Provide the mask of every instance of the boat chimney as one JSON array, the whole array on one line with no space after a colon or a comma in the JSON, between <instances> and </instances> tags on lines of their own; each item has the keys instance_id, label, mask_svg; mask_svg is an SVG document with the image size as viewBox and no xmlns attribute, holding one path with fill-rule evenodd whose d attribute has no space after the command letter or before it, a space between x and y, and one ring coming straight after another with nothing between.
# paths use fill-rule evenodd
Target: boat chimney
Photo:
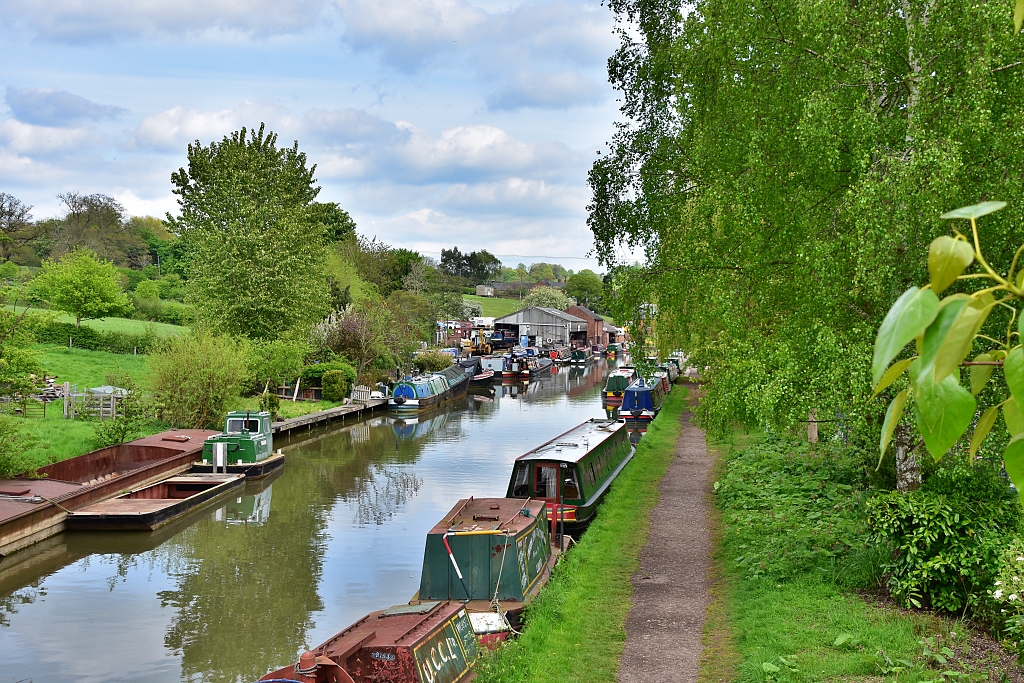
<instances>
[{"instance_id":1,"label":"boat chimney","mask_svg":"<svg viewBox=\"0 0 1024 683\"><path fill-rule=\"evenodd\" d=\"M217 473L218 467L222 467L224 473L227 473L227 452L228 442L214 442L212 445L212 469L213 473Z\"/></svg>"}]
</instances>

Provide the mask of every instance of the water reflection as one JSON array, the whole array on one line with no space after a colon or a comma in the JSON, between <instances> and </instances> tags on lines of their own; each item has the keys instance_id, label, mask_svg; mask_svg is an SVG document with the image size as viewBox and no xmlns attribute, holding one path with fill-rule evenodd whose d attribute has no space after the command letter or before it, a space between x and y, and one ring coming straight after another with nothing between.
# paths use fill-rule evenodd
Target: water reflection
<instances>
[{"instance_id":1,"label":"water reflection","mask_svg":"<svg viewBox=\"0 0 1024 683\"><path fill-rule=\"evenodd\" d=\"M407 419L378 414L367 420L330 425L275 442L288 455L285 467L263 482L249 482L242 494L152 533L65 533L0 561L0 681L251 681L374 608L407 601L418 587L424 534L461 496L503 495L513 458L588 418L603 415L598 390L607 371L604 363L565 369L537 381L479 388L437 413Z\"/></svg>"}]
</instances>

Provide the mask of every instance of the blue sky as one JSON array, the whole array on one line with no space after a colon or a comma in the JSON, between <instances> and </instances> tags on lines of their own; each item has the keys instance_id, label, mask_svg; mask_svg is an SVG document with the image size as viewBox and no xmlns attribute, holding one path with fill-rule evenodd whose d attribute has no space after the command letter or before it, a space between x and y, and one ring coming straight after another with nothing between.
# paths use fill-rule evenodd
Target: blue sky
<instances>
[{"instance_id":1,"label":"blue sky","mask_svg":"<svg viewBox=\"0 0 1024 683\"><path fill-rule=\"evenodd\" d=\"M36 218L59 214L59 192L105 193L118 198L132 214L162 215L177 208L168 182L172 171L185 164L186 145L197 138L205 144L233 130L265 121L285 145L296 139L317 169L321 200L337 201L353 215L362 233L437 257L441 247L486 248L510 263L559 259L566 267L578 269L596 262L565 258L585 256L593 242L586 225L586 172L619 120L615 93L607 83L606 61L616 46L612 13L597 3L572 0L493 2L486 0L77 0L0 0L0 188L33 205Z\"/></svg>"}]
</instances>

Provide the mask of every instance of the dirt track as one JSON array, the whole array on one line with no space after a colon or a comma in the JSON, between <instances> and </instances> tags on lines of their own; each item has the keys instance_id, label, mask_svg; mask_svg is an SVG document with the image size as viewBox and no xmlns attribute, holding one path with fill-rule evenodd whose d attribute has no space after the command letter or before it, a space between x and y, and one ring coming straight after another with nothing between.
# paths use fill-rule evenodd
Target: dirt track
<instances>
[{"instance_id":1,"label":"dirt track","mask_svg":"<svg viewBox=\"0 0 1024 683\"><path fill-rule=\"evenodd\" d=\"M624 653L620 662L619 679L622 683L690 683L697 680L702 647L702 631L710 598L708 575L711 547L708 525L709 486L712 466L703 432L691 423L692 414L687 412L682 416L683 428L676 447L676 456L660 484L660 499L652 514L649 541L640 556L640 568L633 577L633 604L626 621L627 636Z\"/></svg>"}]
</instances>

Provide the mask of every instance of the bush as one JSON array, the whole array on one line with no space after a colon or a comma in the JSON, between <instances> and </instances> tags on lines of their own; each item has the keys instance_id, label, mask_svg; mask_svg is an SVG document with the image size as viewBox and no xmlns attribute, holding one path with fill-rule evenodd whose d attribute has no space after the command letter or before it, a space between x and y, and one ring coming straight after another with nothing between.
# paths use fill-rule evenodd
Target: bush
<instances>
[{"instance_id":1,"label":"bush","mask_svg":"<svg viewBox=\"0 0 1024 683\"><path fill-rule=\"evenodd\" d=\"M322 392L324 400L335 402L341 401L349 394L351 383L344 372L340 370L329 370L322 375Z\"/></svg>"},{"instance_id":2,"label":"bush","mask_svg":"<svg viewBox=\"0 0 1024 683\"><path fill-rule=\"evenodd\" d=\"M329 371L336 370L341 371L350 383L355 382L357 373L355 367L350 363L345 360L338 358L332 360L305 366L301 373L301 377L306 380L322 378L325 373Z\"/></svg>"},{"instance_id":3,"label":"bush","mask_svg":"<svg viewBox=\"0 0 1024 683\"><path fill-rule=\"evenodd\" d=\"M736 568L752 579L764 577L776 581L811 572L828 573L833 580L849 586L867 586L874 580L872 551L869 546L863 503L867 495L862 455L856 450L825 444L813 448L797 440L767 437L764 441L729 454L726 473L713 487L728 533L724 541L727 553Z\"/></svg>"},{"instance_id":4,"label":"bush","mask_svg":"<svg viewBox=\"0 0 1024 683\"><path fill-rule=\"evenodd\" d=\"M74 324L52 322L39 325L33 330L37 343L68 346L70 338L74 347L123 354L133 354L137 348L138 353L150 353L158 343L159 339L155 331L150 329L140 334L112 331L101 331L88 327L76 328Z\"/></svg>"},{"instance_id":5,"label":"bush","mask_svg":"<svg viewBox=\"0 0 1024 683\"><path fill-rule=\"evenodd\" d=\"M134 297L138 300L153 300L160 299L160 290L157 284L151 280L141 280L134 288Z\"/></svg>"},{"instance_id":6,"label":"bush","mask_svg":"<svg viewBox=\"0 0 1024 683\"><path fill-rule=\"evenodd\" d=\"M36 439L24 431L18 418L0 415L0 478L9 478L31 469L32 463L24 454L36 444Z\"/></svg>"},{"instance_id":7,"label":"bush","mask_svg":"<svg viewBox=\"0 0 1024 683\"><path fill-rule=\"evenodd\" d=\"M247 373L244 350L232 338L215 336L206 332L194 332L188 335L165 337L149 359L152 385L160 403L162 417L176 427L191 428L219 427L225 414L227 401L237 395Z\"/></svg>"},{"instance_id":8,"label":"bush","mask_svg":"<svg viewBox=\"0 0 1024 683\"><path fill-rule=\"evenodd\" d=\"M954 612L980 608L987 602L988 594L998 572L1001 552L1009 545L1022 522L1020 504L996 465L982 461L971 467L953 463L938 470L927 480L922 491L881 495L868 502L869 523L875 541L891 549L890 560L883 566L889 590L896 599L906 605L923 606Z\"/></svg>"},{"instance_id":9,"label":"bush","mask_svg":"<svg viewBox=\"0 0 1024 683\"><path fill-rule=\"evenodd\" d=\"M438 351L428 351L415 356L414 364L420 372L436 372L444 369L452 365L453 361L452 355Z\"/></svg>"},{"instance_id":10,"label":"bush","mask_svg":"<svg viewBox=\"0 0 1024 683\"><path fill-rule=\"evenodd\" d=\"M155 320L158 322L183 326L188 325L192 322L193 314L193 310L191 306L175 301L162 301L162 306L158 318Z\"/></svg>"},{"instance_id":11,"label":"bush","mask_svg":"<svg viewBox=\"0 0 1024 683\"><path fill-rule=\"evenodd\" d=\"M260 410L266 412L270 413L272 421L277 419L277 416L280 410L281 401L278 395L267 392L260 395L259 404Z\"/></svg>"},{"instance_id":12,"label":"bush","mask_svg":"<svg viewBox=\"0 0 1024 683\"><path fill-rule=\"evenodd\" d=\"M121 444L143 435L148 424L154 418L151 402L147 400L138 386L129 375L107 376L108 384L125 389L126 393L118 398L116 406L117 416L112 419L91 418L98 445L101 448Z\"/></svg>"}]
</instances>

